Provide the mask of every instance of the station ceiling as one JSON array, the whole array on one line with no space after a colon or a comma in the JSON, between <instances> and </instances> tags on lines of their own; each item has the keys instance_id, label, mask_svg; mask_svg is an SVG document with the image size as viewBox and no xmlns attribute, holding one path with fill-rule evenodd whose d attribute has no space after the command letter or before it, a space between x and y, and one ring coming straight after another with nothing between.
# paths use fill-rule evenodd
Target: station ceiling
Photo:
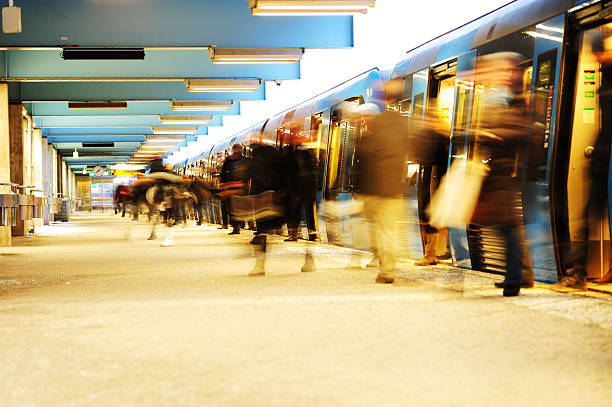
<instances>
[{"instance_id":1,"label":"station ceiling","mask_svg":"<svg viewBox=\"0 0 612 407\"><path fill-rule=\"evenodd\" d=\"M15 0L14 5L21 8L21 33L0 33L0 80L8 82L10 102L22 102L49 142L54 144L73 170L81 170L84 166L107 165L124 162L142 163L164 150L172 151L208 134L208 126L223 126L223 116L240 114L240 100L265 100L265 82L300 79L300 57L307 48L344 48L353 46L353 23L351 15L319 16L263 16L251 14L254 0ZM266 63L244 61L254 55L269 57ZM164 124L174 116L181 116L183 124ZM218 63L222 56L233 58L233 64ZM238 83L238 89L230 90L224 87ZM76 148L80 157L72 158ZM178 105L190 110L176 110ZM191 124L197 118L206 120ZM176 134L163 134L165 129ZM372 5L374 1L360 1Z\"/></svg>"}]
</instances>

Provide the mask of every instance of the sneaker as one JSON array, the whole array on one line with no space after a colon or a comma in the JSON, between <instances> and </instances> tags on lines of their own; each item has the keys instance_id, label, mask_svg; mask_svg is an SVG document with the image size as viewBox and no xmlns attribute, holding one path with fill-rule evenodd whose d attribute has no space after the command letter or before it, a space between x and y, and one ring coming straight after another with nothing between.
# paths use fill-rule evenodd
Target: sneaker
<instances>
[{"instance_id":1,"label":"sneaker","mask_svg":"<svg viewBox=\"0 0 612 407\"><path fill-rule=\"evenodd\" d=\"M234 229L233 231L229 233L229 235L233 235L240 234L240 230Z\"/></svg>"},{"instance_id":2,"label":"sneaker","mask_svg":"<svg viewBox=\"0 0 612 407\"><path fill-rule=\"evenodd\" d=\"M415 262L414 265L417 266L422 266L437 265L438 262L436 258L431 258L423 257L422 259Z\"/></svg>"},{"instance_id":3,"label":"sneaker","mask_svg":"<svg viewBox=\"0 0 612 407\"><path fill-rule=\"evenodd\" d=\"M394 281L394 277L393 277L379 273L376 278L375 282L381 284L392 284Z\"/></svg>"},{"instance_id":4,"label":"sneaker","mask_svg":"<svg viewBox=\"0 0 612 407\"><path fill-rule=\"evenodd\" d=\"M160 243L161 248L162 247L169 247L174 245L173 241L168 239L167 239Z\"/></svg>"},{"instance_id":5,"label":"sneaker","mask_svg":"<svg viewBox=\"0 0 612 407\"><path fill-rule=\"evenodd\" d=\"M298 237L294 236L290 236L286 239L283 240L286 242L296 242L298 241Z\"/></svg>"},{"instance_id":6,"label":"sneaker","mask_svg":"<svg viewBox=\"0 0 612 407\"><path fill-rule=\"evenodd\" d=\"M573 275L568 275L562 278L558 285L565 287L577 289L582 289L586 288L586 278L583 276L578 276L571 274Z\"/></svg>"}]
</instances>

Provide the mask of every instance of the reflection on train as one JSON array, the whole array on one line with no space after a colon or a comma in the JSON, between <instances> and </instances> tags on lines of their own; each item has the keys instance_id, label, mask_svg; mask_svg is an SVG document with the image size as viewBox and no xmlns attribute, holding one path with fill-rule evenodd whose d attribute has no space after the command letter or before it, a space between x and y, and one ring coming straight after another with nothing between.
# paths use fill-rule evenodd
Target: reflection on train
<instances>
[{"instance_id":1,"label":"reflection on train","mask_svg":"<svg viewBox=\"0 0 612 407\"><path fill-rule=\"evenodd\" d=\"M611 87L604 63L593 48L593 37L604 36L608 50L612 43L607 33L612 10L610 1L518 0L414 49L393 70L390 78L403 80L403 91L397 103L385 105L381 73L373 70L221 142L186 164L186 173L205 177L212 184L217 183L220 165L234 142L243 143L247 156L251 139L283 148L292 133L299 133L316 150L317 166L316 208L318 233L322 241L345 246L367 248L368 244L362 235L361 218L334 209L351 208L354 195L351 174L356 144L363 130L363 121L346 116L338 107L342 102L358 105L369 103L398 111L410 122L424 119L427 113L436 116L451 142L445 166L466 164L472 160L483 160L479 150L483 135L481 129L488 117L487 107L493 97L503 97L503 89L497 89L476 73L492 53L509 53L520 56L516 86L525 102L524 140L514 157L516 171L510 173L521 189L511 202L520 217L523 259L538 281L556 282L572 271L566 260L582 241L586 255L585 269L589 278L604 278L610 270L610 217L611 169L608 165L599 199L601 210L585 216L591 180L589 170L591 157L598 156L610 161L610 137L597 137L611 130L602 126L600 89ZM468 223L439 231L434 250L437 256L449 255L456 266L503 274L506 268L504 241L496 229ZM440 178L417 163L407 161L404 172L404 203L401 244L404 254L416 259L423 257L428 232L419 221ZM205 206L205 215L210 222L219 222L219 202L212 198ZM580 236L585 229L589 235Z\"/></svg>"}]
</instances>

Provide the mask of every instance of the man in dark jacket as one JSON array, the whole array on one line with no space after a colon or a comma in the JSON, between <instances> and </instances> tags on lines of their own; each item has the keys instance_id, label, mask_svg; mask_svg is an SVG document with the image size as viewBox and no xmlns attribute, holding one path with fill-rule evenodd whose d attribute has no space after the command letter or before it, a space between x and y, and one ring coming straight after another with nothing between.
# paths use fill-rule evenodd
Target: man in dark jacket
<instances>
[{"instance_id":1,"label":"man in dark jacket","mask_svg":"<svg viewBox=\"0 0 612 407\"><path fill-rule=\"evenodd\" d=\"M317 237L315 218L315 210L316 168L314 152L297 139L289 151L287 164L288 170L289 186L289 212L287 218L287 224L289 232L289 238L285 241L298 241L299 227L303 207L305 211L305 217L309 236L309 240L314 241Z\"/></svg>"},{"instance_id":2,"label":"man in dark jacket","mask_svg":"<svg viewBox=\"0 0 612 407\"><path fill-rule=\"evenodd\" d=\"M240 234L240 228L243 223L235 220L230 220L230 201L232 195L240 194L243 190L245 181L247 176L248 164L248 159L242 155L242 145L237 143L232 146L232 154L225 159L221 170L220 178L222 191L227 192L223 194L222 205L222 216L223 224L222 228L227 228L230 222L233 229L230 235L236 234Z\"/></svg>"}]
</instances>

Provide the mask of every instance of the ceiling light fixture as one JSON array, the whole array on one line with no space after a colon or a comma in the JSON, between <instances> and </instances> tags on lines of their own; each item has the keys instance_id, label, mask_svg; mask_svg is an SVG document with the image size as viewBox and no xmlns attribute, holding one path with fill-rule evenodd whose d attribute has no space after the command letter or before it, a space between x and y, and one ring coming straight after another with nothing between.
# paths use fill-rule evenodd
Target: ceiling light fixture
<instances>
[{"instance_id":1,"label":"ceiling light fixture","mask_svg":"<svg viewBox=\"0 0 612 407\"><path fill-rule=\"evenodd\" d=\"M152 130L153 134L160 134L167 135L172 134L183 135L190 134L192 135L196 133L198 127L153 127Z\"/></svg>"},{"instance_id":2,"label":"ceiling light fixture","mask_svg":"<svg viewBox=\"0 0 612 407\"><path fill-rule=\"evenodd\" d=\"M237 48L233 49L227 48L209 48L209 54L213 64L267 64L290 63L296 63L300 61L304 53L303 48Z\"/></svg>"},{"instance_id":3,"label":"ceiling light fixture","mask_svg":"<svg viewBox=\"0 0 612 407\"><path fill-rule=\"evenodd\" d=\"M127 109L127 102L68 102L68 108L71 109Z\"/></svg>"},{"instance_id":4,"label":"ceiling light fixture","mask_svg":"<svg viewBox=\"0 0 612 407\"><path fill-rule=\"evenodd\" d=\"M253 15L266 16L299 16L342 15L367 14L368 8L375 7L375 0L247 0Z\"/></svg>"},{"instance_id":5,"label":"ceiling light fixture","mask_svg":"<svg viewBox=\"0 0 612 407\"><path fill-rule=\"evenodd\" d=\"M145 56L145 52L143 48L91 48L67 47L62 49L61 57L65 60L144 60Z\"/></svg>"},{"instance_id":6,"label":"ceiling light fixture","mask_svg":"<svg viewBox=\"0 0 612 407\"><path fill-rule=\"evenodd\" d=\"M259 79L198 79L196 80L186 80L185 83L186 87L189 92L253 92L259 89L261 82Z\"/></svg>"},{"instance_id":7,"label":"ceiling light fixture","mask_svg":"<svg viewBox=\"0 0 612 407\"><path fill-rule=\"evenodd\" d=\"M173 111L225 111L230 110L233 104L233 101L171 101L171 107Z\"/></svg>"},{"instance_id":8,"label":"ceiling light fixture","mask_svg":"<svg viewBox=\"0 0 612 407\"><path fill-rule=\"evenodd\" d=\"M212 116L177 116L162 115L160 118L160 124L169 125L204 125L209 124L212 119Z\"/></svg>"}]
</instances>

